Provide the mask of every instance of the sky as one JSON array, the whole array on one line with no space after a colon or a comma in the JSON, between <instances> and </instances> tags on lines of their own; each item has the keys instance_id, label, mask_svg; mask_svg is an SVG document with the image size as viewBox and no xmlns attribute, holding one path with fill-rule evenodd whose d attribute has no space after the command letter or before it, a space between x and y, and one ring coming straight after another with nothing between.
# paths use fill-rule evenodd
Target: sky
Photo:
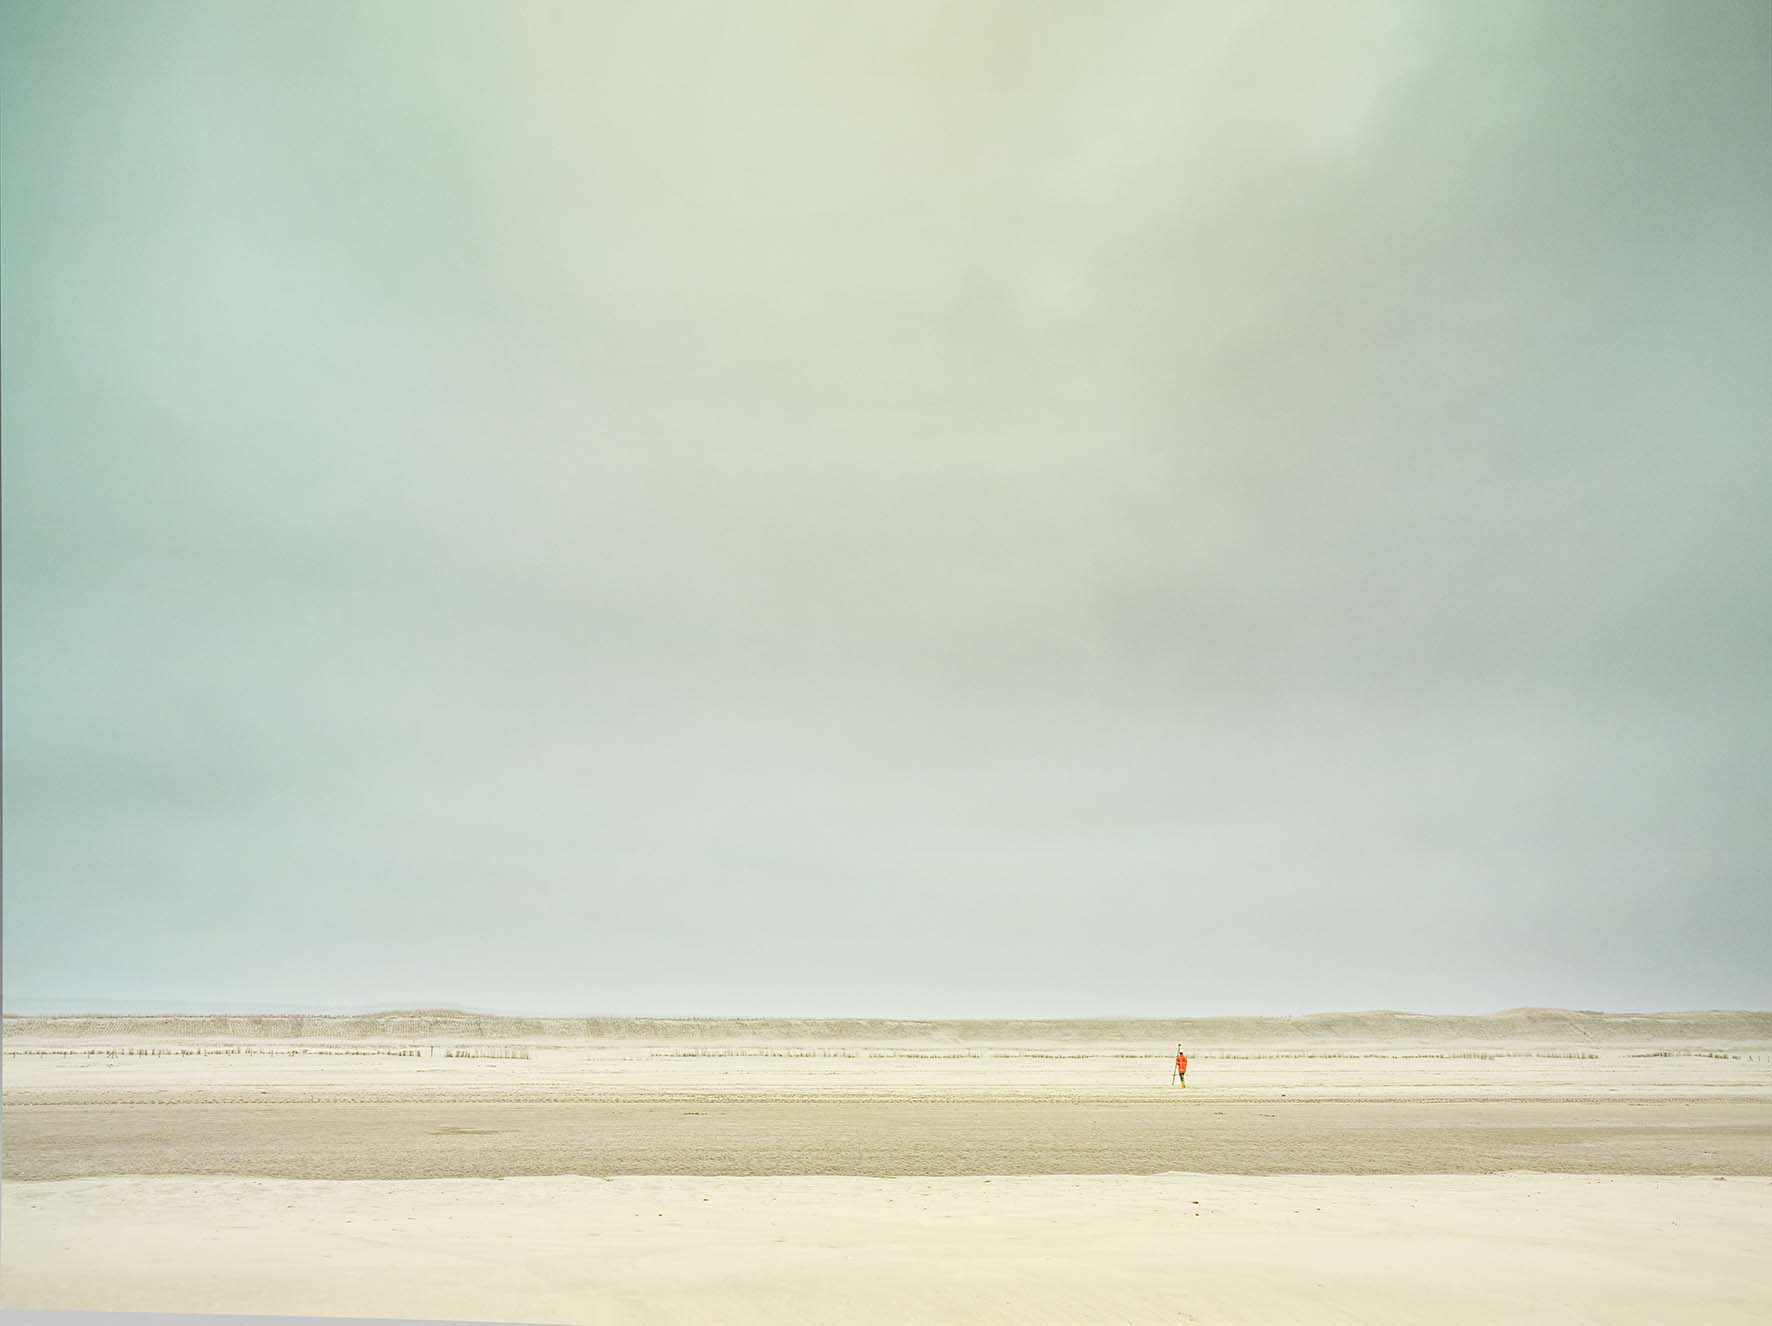
<instances>
[{"instance_id":1,"label":"sky","mask_svg":"<svg viewBox=\"0 0 1772 1326\"><path fill-rule=\"evenodd\" d=\"M969 1017L1258 1014L1377 1008L1474 1012L1526 1005L1623 1010L1772 1007L1772 372L1772 9L1757 0L1440 3L551 3L0 0L0 369L3 373L4 1001L7 1009L461 1006L530 1013Z\"/></svg>"}]
</instances>

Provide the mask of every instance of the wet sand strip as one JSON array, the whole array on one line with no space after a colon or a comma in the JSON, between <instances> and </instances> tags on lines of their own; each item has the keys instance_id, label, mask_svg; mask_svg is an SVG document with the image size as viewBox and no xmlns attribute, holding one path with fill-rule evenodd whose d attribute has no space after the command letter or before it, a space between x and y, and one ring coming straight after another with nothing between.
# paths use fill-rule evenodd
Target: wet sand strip
<instances>
[{"instance_id":1,"label":"wet sand strip","mask_svg":"<svg viewBox=\"0 0 1772 1326\"><path fill-rule=\"evenodd\" d=\"M1581 1174L1772 1175L1772 1105L1762 1101L1517 1102L1217 1101L1204 1096L1139 1103L991 1101L750 1101L726 1097L640 1102L319 1103L78 1105L9 1104L4 1111L3 1175L7 1181L138 1175L224 1175L353 1180L567 1175L902 1176L1207 1173L1226 1174L1475 1174L1517 1171Z\"/></svg>"}]
</instances>

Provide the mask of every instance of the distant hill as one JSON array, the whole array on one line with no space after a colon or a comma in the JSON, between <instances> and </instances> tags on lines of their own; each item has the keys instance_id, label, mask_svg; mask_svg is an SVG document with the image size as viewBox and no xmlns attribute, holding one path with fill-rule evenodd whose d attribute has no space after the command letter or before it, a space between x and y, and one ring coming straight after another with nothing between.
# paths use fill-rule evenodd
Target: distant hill
<instances>
[{"instance_id":1,"label":"distant hill","mask_svg":"<svg viewBox=\"0 0 1772 1326\"><path fill-rule=\"evenodd\" d=\"M824 1040L846 1042L1189 1042L1199 1047L1248 1043L1372 1042L1411 1041L1606 1043L1673 1041L1772 1044L1772 1012L1730 1011L1620 1013L1524 1008L1490 1014L1461 1016L1384 1011L1328 1013L1289 1017L961 1020L677 1018L522 1018L435 1009L344 1015L254 1014L4 1016L6 1038L101 1040L128 1038L389 1040L620 1040L672 1042Z\"/></svg>"}]
</instances>

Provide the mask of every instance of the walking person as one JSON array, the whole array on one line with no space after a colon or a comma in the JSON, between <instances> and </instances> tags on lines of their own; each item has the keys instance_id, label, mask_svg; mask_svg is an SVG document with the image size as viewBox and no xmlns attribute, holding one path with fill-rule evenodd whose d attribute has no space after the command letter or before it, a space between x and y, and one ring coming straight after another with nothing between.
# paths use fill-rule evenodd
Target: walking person
<instances>
[{"instance_id":1,"label":"walking person","mask_svg":"<svg viewBox=\"0 0 1772 1326\"><path fill-rule=\"evenodd\" d=\"M1175 1061L1176 1079L1181 1087L1185 1089L1185 1074L1187 1066L1187 1057L1178 1045Z\"/></svg>"}]
</instances>

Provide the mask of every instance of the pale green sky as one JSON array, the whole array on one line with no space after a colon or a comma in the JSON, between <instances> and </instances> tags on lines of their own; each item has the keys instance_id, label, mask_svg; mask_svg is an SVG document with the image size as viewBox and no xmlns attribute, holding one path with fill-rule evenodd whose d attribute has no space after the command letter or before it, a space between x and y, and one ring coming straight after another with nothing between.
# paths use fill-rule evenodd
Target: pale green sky
<instances>
[{"instance_id":1,"label":"pale green sky","mask_svg":"<svg viewBox=\"0 0 1772 1326\"><path fill-rule=\"evenodd\" d=\"M4 365L5 1003L12 1010L89 998L125 1006L451 1002L516 1011L962 1015L1277 1012L1348 1007L1772 1007L1772 552L1772 7L1753 3L1214 4L0 3L0 358Z\"/></svg>"}]
</instances>

